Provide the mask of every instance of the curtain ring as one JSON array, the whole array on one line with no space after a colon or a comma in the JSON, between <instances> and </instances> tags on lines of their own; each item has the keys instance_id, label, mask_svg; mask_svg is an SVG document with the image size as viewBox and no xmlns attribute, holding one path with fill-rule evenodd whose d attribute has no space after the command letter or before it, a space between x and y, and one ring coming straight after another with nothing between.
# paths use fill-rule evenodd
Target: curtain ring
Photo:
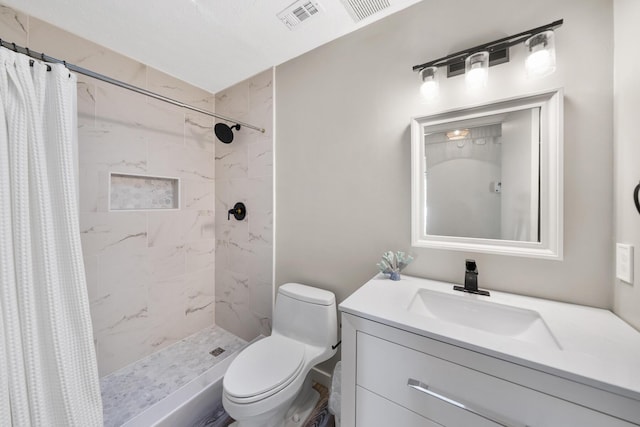
<instances>
[{"instance_id":1,"label":"curtain ring","mask_svg":"<svg viewBox=\"0 0 640 427\"><path fill-rule=\"evenodd\" d=\"M28 47L24 48L26 49L26 52L27 56L31 56L30 51Z\"/></svg>"},{"instance_id":2,"label":"curtain ring","mask_svg":"<svg viewBox=\"0 0 640 427\"><path fill-rule=\"evenodd\" d=\"M40 55L40 57L42 62L46 62L45 57L45 55L43 51ZM47 71L51 71L51 67L48 63L46 66L47 66Z\"/></svg>"},{"instance_id":3,"label":"curtain ring","mask_svg":"<svg viewBox=\"0 0 640 427\"><path fill-rule=\"evenodd\" d=\"M17 47L15 42L12 43L14 52L18 53L16 52L18 52Z\"/></svg>"}]
</instances>

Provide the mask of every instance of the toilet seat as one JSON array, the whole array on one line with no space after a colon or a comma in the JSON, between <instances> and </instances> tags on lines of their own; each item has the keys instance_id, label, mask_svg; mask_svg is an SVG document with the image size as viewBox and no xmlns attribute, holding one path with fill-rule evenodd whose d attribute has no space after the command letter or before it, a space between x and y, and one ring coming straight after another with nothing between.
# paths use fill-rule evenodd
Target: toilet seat
<instances>
[{"instance_id":1,"label":"toilet seat","mask_svg":"<svg viewBox=\"0 0 640 427\"><path fill-rule=\"evenodd\" d=\"M248 347L238 355L226 373L223 381L224 391L228 399L237 403L252 403L266 398L278 392L287 386L298 376L304 365L305 346L301 343L285 337L272 335L254 343Z\"/></svg>"}]
</instances>

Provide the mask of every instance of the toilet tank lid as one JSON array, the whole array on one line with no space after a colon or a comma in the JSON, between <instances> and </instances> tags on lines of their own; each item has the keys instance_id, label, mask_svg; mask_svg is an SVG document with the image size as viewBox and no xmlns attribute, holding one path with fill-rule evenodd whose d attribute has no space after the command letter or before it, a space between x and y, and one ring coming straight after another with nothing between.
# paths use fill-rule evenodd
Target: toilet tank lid
<instances>
[{"instance_id":1,"label":"toilet tank lid","mask_svg":"<svg viewBox=\"0 0 640 427\"><path fill-rule=\"evenodd\" d=\"M327 306L335 304L335 296L332 292L305 285L294 283L288 283L281 286L278 291L279 293L298 300L314 304Z\"/></svg>"}]
</instances>

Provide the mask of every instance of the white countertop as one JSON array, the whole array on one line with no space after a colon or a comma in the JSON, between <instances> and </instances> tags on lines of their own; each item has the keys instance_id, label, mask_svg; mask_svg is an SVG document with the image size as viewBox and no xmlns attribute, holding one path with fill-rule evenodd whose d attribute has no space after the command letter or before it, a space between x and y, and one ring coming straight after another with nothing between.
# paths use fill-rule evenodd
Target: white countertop
<instances>
[{"instance_id":1,"label":"white countertop","mask_svg":"<svg viewBox=\"0 0 640 427\"><path fill-rule=\"evenodd\" d=\"M427 337L455 345L555 375L620 394L640 401L640 333L609 311L595 308L492 291L490 298L451 290L454 284L402 275L401 281L391 281L384 275L377 275L340 304L339 308L343 312L379 322ZM491 333L414 313L408 309L416 293L420 289L436 291L463 298L474 299L535 311L539 313L562 348L552 348Z\"/></svg>"}]
</instances>

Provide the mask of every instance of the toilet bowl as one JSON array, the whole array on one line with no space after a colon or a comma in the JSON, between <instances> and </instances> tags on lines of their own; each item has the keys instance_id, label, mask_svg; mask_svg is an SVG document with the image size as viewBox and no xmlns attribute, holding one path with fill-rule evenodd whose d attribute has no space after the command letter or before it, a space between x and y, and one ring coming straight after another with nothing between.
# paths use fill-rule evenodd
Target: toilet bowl
<instances>
[{"instance_id":1,"label":"toilet bowl","mask_svg":"<svg viewBox=\"0 0 640 427\"><path fill-rule=\"evenodd\" d=\"M333 356L337 350L333 347L337 341L337 315L335 297L331 292L295 283L288 283L279 288L274 311L272 335L253 343L244 349L230 365L223 380L223 404L229 415L235 419L237 427L282 427L290 425L300 425L313 407L319 395L312 389L308 374L313 366Z\"/></svg>"}]
</instances>

